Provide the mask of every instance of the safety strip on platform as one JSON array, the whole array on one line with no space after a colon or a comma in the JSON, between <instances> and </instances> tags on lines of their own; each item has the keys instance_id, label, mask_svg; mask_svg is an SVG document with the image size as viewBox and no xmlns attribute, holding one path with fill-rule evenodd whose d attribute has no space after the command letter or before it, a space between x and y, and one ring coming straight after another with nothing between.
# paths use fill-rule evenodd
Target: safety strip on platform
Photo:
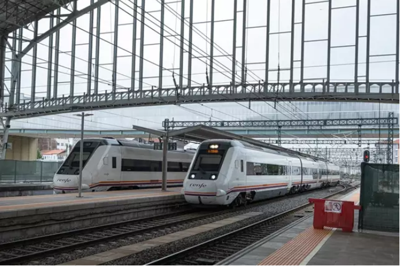
<instances>
[{"instance_id":1,"label":"safety strip on platform","mask_svg":"<svg viewBox=\"0 0 400 266\"><path fill-rule=\"evenodd\" d=\"M309 228L287 243L281 248L270 255L258 264L261 265L297 265L301 264L306 257L320 244L323 239L331 234L332 230L327 229L323 230L311 228Z\"/></svg>"},{"instance_id":2,"label":"safety strip on platform","mask_svg":"<svg viewBox=\"0 0 400 266\"><path fill-rule=\"evenodd\" d=\"M335 229L328 228L322 229L315 229L312 227L310 227L290 241L284 245L279 249L267 257L258 264L261 265L304 265L308 263L315 254L323 245L333 233ZM359 189L353 192L349 195L342 198L342 200L358 202L359 201L360 193Z\"/></svg>"}]
</instances>

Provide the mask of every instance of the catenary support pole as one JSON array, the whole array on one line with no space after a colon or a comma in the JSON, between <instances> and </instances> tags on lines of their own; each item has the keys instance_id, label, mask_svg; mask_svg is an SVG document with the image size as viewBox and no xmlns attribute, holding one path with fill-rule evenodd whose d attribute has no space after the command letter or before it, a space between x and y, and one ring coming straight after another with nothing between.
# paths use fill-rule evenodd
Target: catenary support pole
<instances>
[{"instance_id":1,"label":"catenary support pole","mask_svg":"<svg viewBox=\"0 0 400 266\"><path fill-rule=\"evenodd\" d=\"M358 61L359 43L359 10L360 5L359 1L361 0L356 0L356 16L355 35L355 56L354 75L354 79L355 93L358 94Z\"/></svg>"},{"instance_id":2,"label":"catenary support pole","mask_svg":"<svg viewBox=\"0 0 400 266\"><path fill-rule=\"evenodd\" d=\"M237 0L234 0L233 20L233 30L232 49L232 76L231 81L233 86L235 86L236 66L236 47L237 29Z\"/></svg>"},{"instance_id":3,"label":"catenary support pole","mask_svg":"<svg viewBox=\"0 0 400 266\"><path fill-rule=\"evenodd\" d=\"M188 53L188 85L186 85L190 88L191 87L192 77L192 48L193 30L193 10L194 0L190 0L190 6L189 25L189 34Z\"/></svg>"},{"instance_id":4,"label":"catenary support pole","mask_svg":"<svg viewBox=\"0 0 400 266\"><path fill-rule=\"evenodd\" d=\"M245 65L246 57L246 26L247 8L247 0L243 0L243 18L242 25L243 23L242 30L242 58L241 81L241 85L244 86L246 82L245 77L245 73L246 63Z\"/></svg>"},{"instance_id":5,"label":"catenary support pole","mask_svg":"<svg viewBox=\"0 0 400 266\"><path fill-rule=\"evenodd\" d=\"M83 161L83 156L84 138L84 124L85 114L83 111L81 114L81 136L80 149L79 172L79 176L78 193L78 197L82 197L82 179Z\"/></svg>"},{"instance_id":6,"label":"catenary support pole","mask_svg":"<svg viewBox=\"0 0 400 266\"><path fill-rule=\"evenodd\" d=\"M183 89L183 85L184 67L184 42L185 38L184 35L185 29L184 31L185 23L185 1L183 0L181 2L181 20L180 39L180 55L179 74L179 88L182 89Z\"/></svg>"},{"instance_id":7,"label":"catenary support pole","mask_svg":"<svg viewBox=\"0 0 400 266\"><path fill-rule=\"evenodd\" d=\"M209 77L209 82L210 88L212 87L213 83L214 64L214 36L215 18L215 0L212 0L211 3L211 27L210 46L210 58L209 63L210 61L209 70L210 68Z\"/></svg>"},{"instance_id":8,"label":"catenary support pole","mask_svg":"<svg viewBox=\"0 0 400 266\"><path fill-rule=\"evenodd\" d=\"M169 140L168 135L168 131L167 133L164 137L163 135L163 151L162 158L163 156L162 167L162 191L166 191L167 189L167 170L168 160L167 156L168 150L168 142Z\"/></svg>"},{"instance_id":9,"label":"catenary support pole","mask_svg":"<svg viewBox=\"0 0 400 266\"><path fill-rule=\"evenodd\" d=\"M11 117L7 117L6 120L6 122L4 126L4 133L2 143L2 151L0 155L1 155L0 159L4 160L6 157L7 145L9 133Z\"/></svg>"},{"instance_id":10,"label":"catenary support pole","mask_svg":"<svg viewBox=\"0 0 400 266\"><path fill-rule=\"evenodd\" d=\"M267 91L267 87L269 82L269 50L270 30L270 7L271 5L269 0L267 3L267 17L266 36L266 45L265 64L265 91Z\"/></svg>"},{"instance_id":11,"label":"catenary support pole","mask_svg":"<svg viewBox=\"0 0 400 266\"><path fill-rule=\"evenodd\" d=\"M158 75L159 81L158 88L161 89L162 89L163 85L163 62L164 42L164 22L165 4L165 0L161 0L161 11L160 30L160 39L159 58L159 77ZM161 96L160 94L159 97Z\"/></svg>"}]
</instances>

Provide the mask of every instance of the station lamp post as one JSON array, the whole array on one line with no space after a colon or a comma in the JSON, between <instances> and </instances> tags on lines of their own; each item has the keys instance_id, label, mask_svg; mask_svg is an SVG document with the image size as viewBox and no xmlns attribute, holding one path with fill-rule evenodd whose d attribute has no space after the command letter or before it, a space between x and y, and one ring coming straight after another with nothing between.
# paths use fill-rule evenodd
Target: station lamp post
<instances>
[{"instance_id":1,"label":"station lamp post","mask_svg":"<svg viewBox=\"0 0 400 266\"><path fill-rule=\"evenodd\" d=\"M83 156L84 138L84 118L87 116L91 116L94 114L86 114L83 112L80 114L74 114L74 116L78 116L81 117L81 132L80 151L80 155L79 172L79 176L78 193L78 197L82 197L82 179L83 161Z\"/></svg>"}]
</instances>

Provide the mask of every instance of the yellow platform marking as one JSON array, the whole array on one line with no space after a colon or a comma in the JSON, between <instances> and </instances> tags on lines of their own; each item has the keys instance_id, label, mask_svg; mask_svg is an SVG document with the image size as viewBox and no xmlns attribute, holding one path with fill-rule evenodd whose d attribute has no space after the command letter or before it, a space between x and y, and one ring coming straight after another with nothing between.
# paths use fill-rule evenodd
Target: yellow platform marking
<instances>
[{"instance_id":1,"label":"yellow platform marking","mask_svg":"<svg viewBox=\"0 0 400 266\"><path fill-rule=\"evenodd\" d=\"M259 263L259 265L299 265L313 250L332 230L325 230L309 228L303 232L276 251Z\"/></svg>"},{"instance_id":2,"label":"yellow platform marking","mask_svg":"<svg viewBox=\"0 0 400 266\"><path fill-rule=\"evenodd\" d=\"M273 253L260 262L259 265L306 265L319 250L334 232L336 229L327 228L323 229L315 229L312 227L310 227L284 245L278 250ZM360 189L354 191L349 195L345 196L342 200L347 201L352 201L356 203L359 201L360 193Z\"/></svg>"}]
</instances>

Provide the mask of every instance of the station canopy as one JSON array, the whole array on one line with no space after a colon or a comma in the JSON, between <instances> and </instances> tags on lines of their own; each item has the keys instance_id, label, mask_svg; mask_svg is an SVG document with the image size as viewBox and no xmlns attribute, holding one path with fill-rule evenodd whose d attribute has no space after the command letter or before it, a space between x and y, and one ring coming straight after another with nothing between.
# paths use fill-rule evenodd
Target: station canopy
<instances>
[{"instance_id":1,"label":"station canopy","mask_svg":"<svg viewBox=\"0 0 400 266\"><path fill-rule=\"evenodd\" d=\"M226 139L243 141L256 146L290 154L296 156L308 157L314 160L325 160L320 158L307 154L302 153L271 144L265 143L261 141L224 131L211 127L200 125L174 130L165 131L161 130L157 130L133 125L133 129L140 131L143 131L156 136L172 138L191 141L200 142L211 139Z\"/></svg>"},{"instance_id":2,"label":"station canopy","mask_svg":"<svg viewBox=\"0 0 400 266\"><path fill-rule=\"evenodd\" d=\"M60 7L66 5L73 0L2 0L0 3L0 35L5 33L6 34L26 25L45 16L49 13L55 10Z\"/></svg>"}]
</instances>

